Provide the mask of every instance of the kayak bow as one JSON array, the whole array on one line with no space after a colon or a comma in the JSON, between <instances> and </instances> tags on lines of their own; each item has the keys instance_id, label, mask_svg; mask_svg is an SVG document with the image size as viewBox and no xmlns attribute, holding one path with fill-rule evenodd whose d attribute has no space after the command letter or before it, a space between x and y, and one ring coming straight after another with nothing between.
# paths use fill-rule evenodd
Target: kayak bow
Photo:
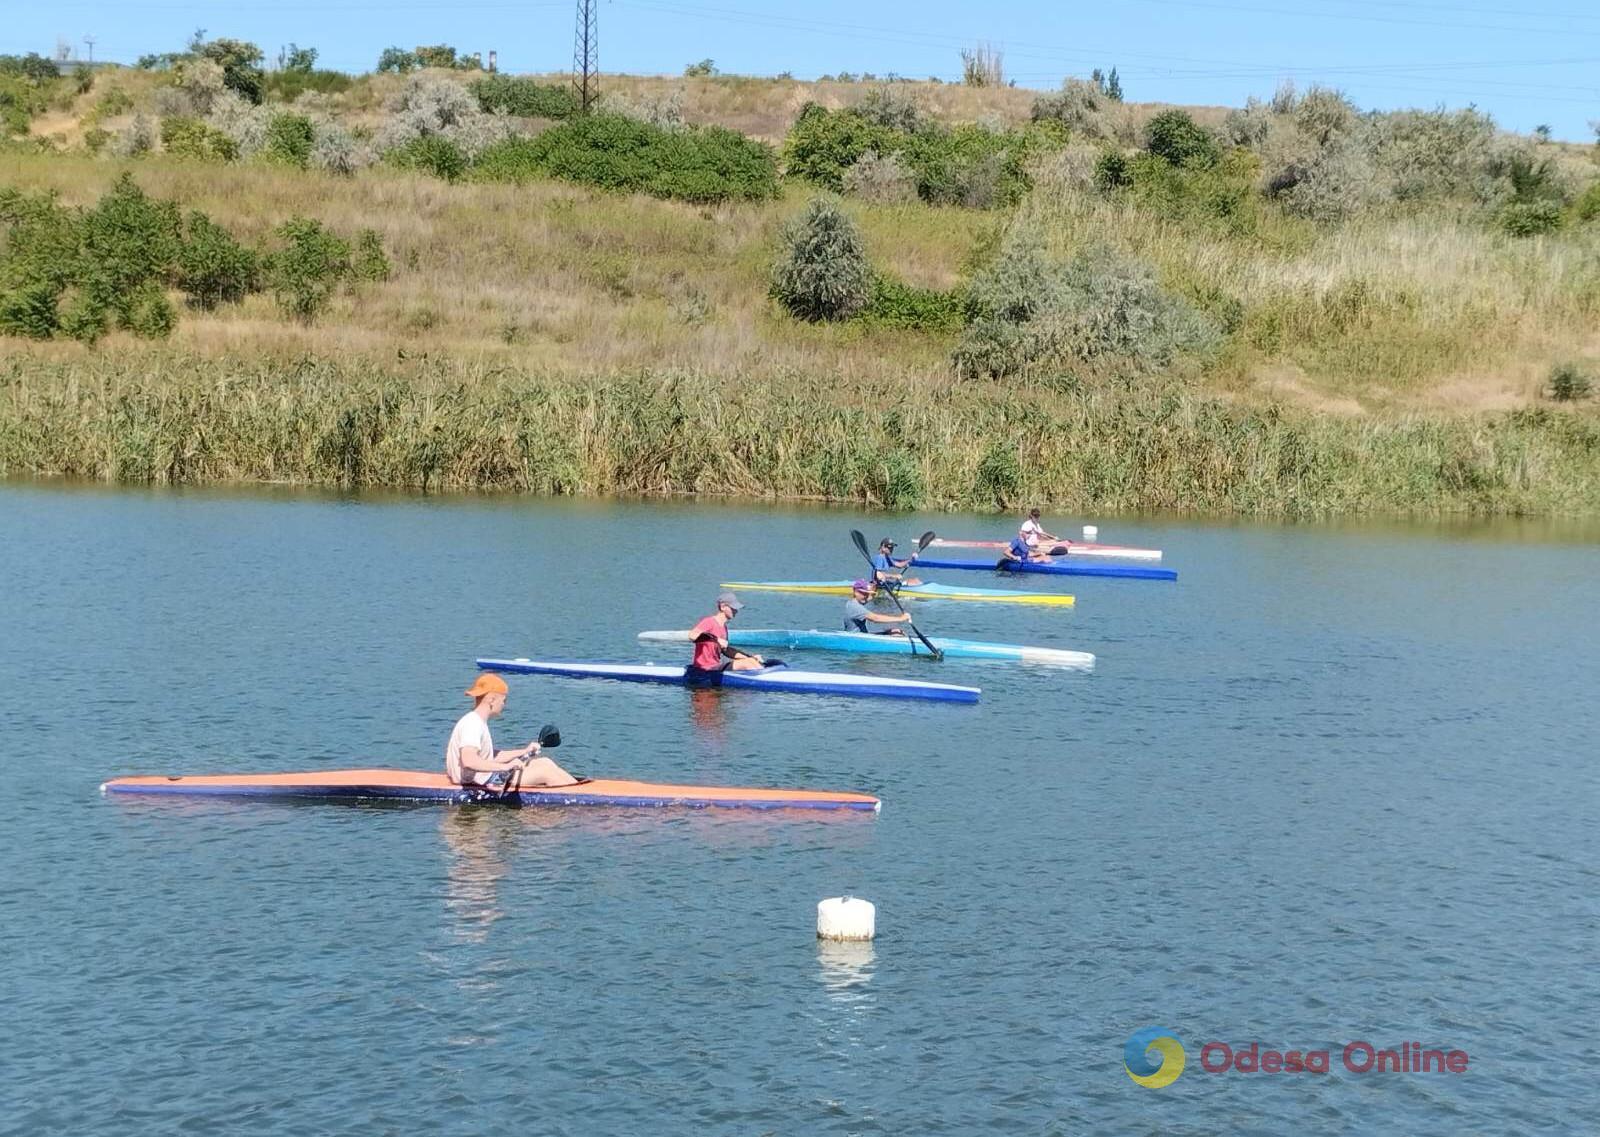
<instances>
[{"instance_id":1,"label":"kayak bow","mask_svg":"<svg viewBox=\"0 0 1600 1137\"><path fill-rule=\"evenodd\" d=\"M914 699L968 703L978 702L979 688L866 675L803 671L780 665L751 671L728 670L714 673L702 685L707 686L788 692ZM691 685L682 665L620 664L538 661L523 658L511 659L480 658L476 661L478 668L500 672L540 674L580 678L595 678L685 686Z\"/></svg>"},{"instance_id":2,"label":"kayak bow","mask_svg":"<svg viewBox=\"0 0 1600 1137\"><path fill-rule=\"evenodd\" d=\"M902 585L896 591L901 598L936 599L1011 603L1052 606L1069 606L1075 604L1075 597L1067 594L1041 593L1012 590L960 587L934 583L925 583L918 585ZM793 592L838 595L851 595L852 581L794 581L790 582L725 582L721 587L743 590ZM916 567L924 567L932 563L918 559Z\"/></svg>"},{"instance_id":3,"label":"kayak bow","mask_svg":"<svg viewBox=\"0 0 1600 1137\"><path fill-rule=\"evenodd\" d=\"M860 654L928 655L927 651L908 636L838 631L745 628L729 630L729 641L732 646L834 651ZM1091 653L1067 650L934 637L931 642L947 656L1025 662L1091 668L1096 658ZM646 631L638 634L641 641L659 643L693 642L691 631Z\"/></svg>"},{"instance_id":4,"label":"kayak bow","mask_svg":"<svg viewBox=\"0 0 1600 1137\"><path fill-rule=\"evenodd\" d=\"M846 792L659 784L621 780L591 780L565 788L530 787L502 795L498 790L461 787L440 773L375 768L275 774L119 777L102 784L102 793L179 796L240 797L275 799L371 799L459 804L518 804L526 806L584 806L842 810L878 812L882 802L870 795Z\"/></svg>"}]
</instances>

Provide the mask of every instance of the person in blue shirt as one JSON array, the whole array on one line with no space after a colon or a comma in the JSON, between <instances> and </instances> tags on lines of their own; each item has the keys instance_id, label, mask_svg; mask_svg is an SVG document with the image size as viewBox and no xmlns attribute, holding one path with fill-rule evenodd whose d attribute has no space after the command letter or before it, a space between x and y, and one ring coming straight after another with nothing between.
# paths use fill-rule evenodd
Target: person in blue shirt
<instances>
[{"instance_id":1,"label":"person in blue shirt","mask_svg":"<svg viewBox=\"0 0 1600 1137\"><path fill-rule=\"evenodd\" d=\"M874 587L868 580L858 579L852 583L852 596L846 601L844 616L844 630L850 632L903 635L903 631L898 628L873 628L872 624L895 624L909 622L911 618L908 613L888 614L871 611L867 606Z\"/></svg>"},{"instance_id":2,"label":"person in blue shirt","mask_svg":"<svg viewBox=\"0 0 1600 1137\"><path fill-rule=\"evenodd\" d=\"M1047 552L1030 547L1022 536L1018 535L1012 539L1007 548L1005 558L1009 560L1021 562L1046 562L1052 559Z\"/></svg>"},{"instance_id":3,"label":"person in blue shirt","mask_svg":"<svg viewBox=\"0 0 1600 1137\"><path fill-rule=\"evenodd\" d=\"M892 587L903 584L914 585L922 583L918 578L904 578L904 571L911 562L912 558L896 560L893 555L896 544L890 537L885 537L880 542L877 555L872 558L875 583Z\"/></svg>"}]
</instances>

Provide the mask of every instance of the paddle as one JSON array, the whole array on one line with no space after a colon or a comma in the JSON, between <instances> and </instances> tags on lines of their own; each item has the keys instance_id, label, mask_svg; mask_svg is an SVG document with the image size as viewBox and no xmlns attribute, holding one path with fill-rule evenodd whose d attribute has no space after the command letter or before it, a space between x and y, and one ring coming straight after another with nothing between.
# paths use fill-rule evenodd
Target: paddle
<instances>
[{"instance_id":1,"label":"paddle","mask_svg":"<svg viewBox=\"0 0 1600 1137\"><path fill-rule=\"evenodd\" d=\"M540 730L537 740L540 751L559 747L561 743L561 734L554 724L546 724ZM520 789L521 777L525 767L520 766L509 772L501 791L500 798L505 799L515 790Z\"/></svg>"},{"instance_id":2,"label":"paddle","mask_svg":"<svg viewBox=\"0 0 1600 1137\"><path fill-rule=\"evenodd\" d=\"M909 614L899 600L894 588L885 585L885 589L901 612L908 616L907 625L915 636L927 649L935 661L941 661L944 657L943 651L935 646L909 619ZM873 563L865 538L859 530L850 530L852 541L858 550L868 562L870 567ZM920 553L935 537L934 531L926 531L918 541L915 553ZM876 570L874 566L874 575L872 579L876 582Z\"/></svg>"}]
</instances>

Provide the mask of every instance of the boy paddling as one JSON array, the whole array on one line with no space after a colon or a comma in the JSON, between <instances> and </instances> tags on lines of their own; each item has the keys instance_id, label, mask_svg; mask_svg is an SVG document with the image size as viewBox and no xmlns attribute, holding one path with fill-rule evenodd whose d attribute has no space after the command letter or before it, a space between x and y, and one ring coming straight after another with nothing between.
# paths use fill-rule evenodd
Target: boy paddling
<instances>
[{"instance_id":1,"label":"boy paddling","mask_svg":"<svg viewBox=\"0 0 1600 1137\"><path fill-rule=\"evenodd\" d=\"M873 629L869 624L894 624L910 622L910 615L903 612L892 615L871 611L867 606L874 587L868 580L858 579L852 583L852 595L845 603L844 630L865 633L874 632L878 634L905 635L900 628Z\"/></svg>"},{"instance_id":2,"label":"boy paddling","mask_svg":"<svg viewBox=\"0 0 1600 1137\"><path fill-rule=\"evenodd\" d=\"M549 759L539 755L539 742L533 742L522 748L496 752L487 721L503 713L509 686L497 675L483 672L464 694L474 699L474 707L457 722L447 743L446 772L451 781L462 786L490 786L498 781L502 784L514 780L517 786L557 787L576 784L580 781Z\"/></svg>"},{"instance_id":3,"label":"boy paddling","mask_svg":"<svg viewBox=\"0 0 1600 1137\"><path fill-rule=\"evenodd\" d=\"M732 591L724 591L717 597L717 611L697 622L691 633L694 643L694 655L686 670L686 677L691 681L711 681L713 677L726 670L744 671L761 669L766 664L761 656L743 652L731 647L728 640L727 627L729 622L743 606Z\"/></svg>"},{"instance_id":4,"label":"boy paddling","mask_svg":"<svg viewBox=\"0 0 1600 1137\"><path fill-rule=\"evenodd\" d=\"M1029 550L1043 554L1066 553L1070 542L1063 538L1059 538L1045 531L1040 523L1041 511L1037 508L1032 508L1020 528L1018 537Z\"/></svg>"}]
</instances>

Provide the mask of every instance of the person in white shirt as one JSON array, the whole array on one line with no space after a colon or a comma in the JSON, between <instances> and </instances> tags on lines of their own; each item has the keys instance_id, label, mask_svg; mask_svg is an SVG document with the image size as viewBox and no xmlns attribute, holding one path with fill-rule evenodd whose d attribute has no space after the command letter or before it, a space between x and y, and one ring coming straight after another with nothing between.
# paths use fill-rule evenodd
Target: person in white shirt
<instances>
[{"instance_id":1,"label":"person in white shirt","mask_svg":"<svg viewBox=\"0 0 1600 1137\"><path fill-rule=\"evenodd\" d=\"M1055 537L1044 530L1040 523L1041 511L1037 508L1032 508L1019 531L1019 536L1030 550L1043 554L1053 553L1059 546L1064 551L1069 542L1065 539Z\"/></svg>"},{"instance_id":2,"label":"person in white shirt","mask_svg":"<svg viewBox=\"0 0 1600 1137\"><path fill-rule=\"evenodd\" d=\"M522 786L554 787L574 784L579 781L551 760L539 755L540 745L535 741L520 749L496 752L487 721L503 713L508 692L507 683L497 675L483 672L464 693L474 699L474 707L457 722L448 740L445 761L447 775L454 783L465 786L489 786L497 781Z\"/></svg>"}]
</instances>

